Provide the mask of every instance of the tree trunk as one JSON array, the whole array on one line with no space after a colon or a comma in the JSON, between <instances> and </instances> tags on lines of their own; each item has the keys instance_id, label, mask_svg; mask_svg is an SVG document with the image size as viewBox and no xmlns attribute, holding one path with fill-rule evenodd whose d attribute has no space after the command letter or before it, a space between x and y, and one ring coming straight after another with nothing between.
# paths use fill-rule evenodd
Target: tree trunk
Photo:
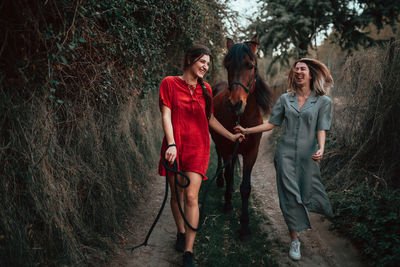
<instances>
[{"instance_id":1,"label":"tree trunk","mask_svg":"<svg viewBox=\"0 0 400 267\"><path fill-rule=\"evenodd\" d=\"M304 41L303 41L299 43L298 50L298 57L301 58L306 57L308 54L308 43Z\"/></svg>"}]
</instances>

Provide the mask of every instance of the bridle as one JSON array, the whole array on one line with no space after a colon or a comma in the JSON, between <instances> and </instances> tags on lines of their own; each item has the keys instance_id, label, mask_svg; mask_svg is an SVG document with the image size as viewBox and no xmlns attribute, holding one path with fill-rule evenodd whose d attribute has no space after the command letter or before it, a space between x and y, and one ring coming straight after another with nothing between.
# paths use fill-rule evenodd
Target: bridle
<instances>
[{"instance_id":1,"label":"bridle","mask_svg":"<svg viewBox=\"0 0 400 267\"><path fill-rule=\"evenodd\" d=\"M256 81L258 75L257 64L256 66L255 64L254 69L255 67L254 76L250 83L248 87L247 87L238 81L233 81L230 85L229 83L229 88L230 92L232 90L232 86L236 84L241 86L245 91L248 95L250 92L250 91L253 87L255 81Z\"/></svg>"},{"instance_id":2,"label":"bridle","mask_svg":"<svg viewBox=\"0 0 400 267\"><path fill-rule=\"evenodd\" d=\"M253 86L255 81L256 81L258 74L257 65L254 66L255 69L254 76L249 86L247 87L238 81L234 81L230 84L229 85L229 90L231 91L232 86L236 84L241 86L246 92L248 95ZM252 41L248 41L250 42L245 42L246 46L247 45L250 43L252 43L257 45L259 43Z\"/></svg>"}]
</instances>

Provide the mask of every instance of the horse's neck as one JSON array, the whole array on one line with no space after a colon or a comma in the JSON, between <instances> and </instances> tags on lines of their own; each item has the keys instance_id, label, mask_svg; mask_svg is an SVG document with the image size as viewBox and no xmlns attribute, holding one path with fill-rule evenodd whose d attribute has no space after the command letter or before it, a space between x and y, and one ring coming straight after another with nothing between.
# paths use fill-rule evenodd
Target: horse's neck
<instances>
[{"instance_id":1,"label":"horse's neck","mask_svg":"<svg viewBox=\"0 0 400 267\"><path fill-rule=\"evenodd\" d=\"M254 89L249 95L247 99L247 101L245 113L249 113L245 115L257 115L261 114L260 108L258 106L256 99L256 95Z\"/></svg>"}]
</instances>

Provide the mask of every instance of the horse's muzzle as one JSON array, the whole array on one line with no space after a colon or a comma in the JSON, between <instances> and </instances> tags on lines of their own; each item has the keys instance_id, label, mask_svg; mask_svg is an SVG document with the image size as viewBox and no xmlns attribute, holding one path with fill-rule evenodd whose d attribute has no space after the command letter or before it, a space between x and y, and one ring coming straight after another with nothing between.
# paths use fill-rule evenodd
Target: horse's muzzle
<instances>
[{"instance_id":1,"label":"horse's muzzle","mask_svg":"<svg viewBox=\"0 0 400 267\"><path fill-rule=\"evenodd\" d=\"M244 101L240 100L235 104L233 104L231 100L229 100L229 104L231 108L231 109L236 115L240 115L243 114L244 110L245 104L243 106L243 102Z\"/></svg>"}]
</instances>

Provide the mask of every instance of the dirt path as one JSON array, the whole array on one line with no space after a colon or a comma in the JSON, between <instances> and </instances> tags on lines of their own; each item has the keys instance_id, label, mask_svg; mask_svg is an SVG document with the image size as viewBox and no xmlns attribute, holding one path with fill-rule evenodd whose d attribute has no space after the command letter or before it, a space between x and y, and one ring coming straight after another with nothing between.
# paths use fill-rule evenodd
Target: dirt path
<instances>
[{"instance_id":1,"label":"dirt path","mask_svg":"<svg viewBox=\"0 0 400 267\"><path fill-rule=\"evenodd\" d=\"M269 134L264 134L261 142L259 155L252 174L252 204L256 203L256 208L262 210L270 220L270 224L263 226L271 238L265 242L271 242L279 266L349 266L353 267L363 266L356 250L350 243L329 230L329 222L322 220L320 215L311 214L311 222L314 230L303 232L300 238L302 245L301 249L302 255L301 261L295 262L289 259L288 254L289 240L286 225L283 219L279 206L275 178L275 170L273 164L273 155L270 151L268 141ZM152 266L162 267L175 266L181 266L182 254L175 251L174 246L176 231L168 202L158 224L149 240L149 245L138 249L133 252L125 251L127 247L141 243L153 221L162 202L164 194L165 180L154 173L154 179L149 185L153 190L150 196L147 189L142 192L149 198L142 198L137 207L142 213L131 219L131 224L129 232L121 236L127 236L123 241L117 256L109 266Z\"/></svg>"},{"instance_id":2,"label":"dirt path","mask_svg":"<svg viewBox=\"0 0 400 267\"><path fill-rule=\"evenodd\" d=\"M256 199L257 207L263 211L267 216L271 224L264 226L270 237L273 244L273 249L277 256L276 259L280 266L305 266L309 267L316 266L364 266L361 261L357 251L349 241L343 239L333 232L329 230L329 222L319 215L315 214L310 215L311 222L313 229L302 233L300 237L302 259L297 262L293 261L288 257L289 239L287 227L284 221L279 205L276 184L275 171L273 161L273 153L270 152L268 140L270 133L264 134L261 143L258 158L252 173L252 197Z\"/></svg>"},{"instance_id":3,"label":"dirt path","mask_svg":"<svg viewBox=\"0 0 400 267\"><path fill-rule=\"evenodd\" d=\"M131 247L139 244L143 242L157 214L158 210L162 203L165 191L165 178L160 176L154 171L153 179L144 191L143 197L138 204L138 209L142 212L131 219L129 233L126 233L126 239L122 243L116 257L109 266L146 267L158 267L181 266L182 262L182 254L175 251L174 247L176 236L176 228L173 222L173 217L170 209L169 200L170 194L168 200L164 209L163 213L150 238L147 246L136 249L132 253L126 250L127 247ZM150 194L149 188L153 188Z\"/></svg>"}]
</instances>

